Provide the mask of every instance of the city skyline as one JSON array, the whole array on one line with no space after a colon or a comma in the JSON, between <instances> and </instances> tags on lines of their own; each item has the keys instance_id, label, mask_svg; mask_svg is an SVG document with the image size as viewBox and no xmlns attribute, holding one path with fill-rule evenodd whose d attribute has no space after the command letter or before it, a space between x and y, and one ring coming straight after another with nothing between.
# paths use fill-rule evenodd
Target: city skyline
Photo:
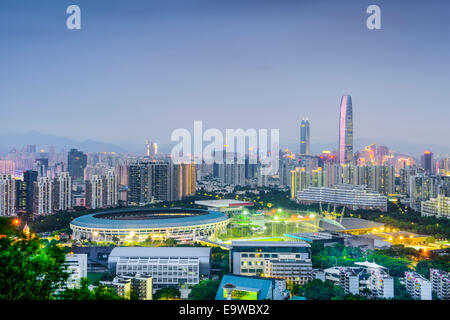
<instances>
[{"instance_id":1,"label":"city skyline","mask_svg":"<svg viewBox=\"0 0 450 320\"><path fill-rule=\"evenodd\" d=\"M365 4L349 1L337 4L331 1L322 1L322 11L311 1L283 1L276 4L266 1L241 1L238 11L234 0L207 5L205 1L195 1L190 7L176 1L169 4L156 1L149 4L142 1L106 6L79 0L85 22L79 31L68 31L62 22L66 17L58 6L43 4L22 5L5 0L2 4L1 23L9 32L4 38L8 49L0 53L2 69L11 71L3 74L0 82L5 93L0 102L1 112L18 121L5 122L0 131L0 135L33 131L79 140L92 139L113 144L138 146L148 137L162 145L169 141L171 131L202 119L207 127L226 128L280 128L280 141L286 145L298 141L298 121L307 114L312 123L311 144L335 142L338 97L350 93L358 109L355 115L355 139L404 141L411 143L449 146L446 134L449 94L445 88L450 79L447 61L448 43L431 37L448 29L444 13L448 4L430 0L426 6L418 2L408 2L409 12L400 5L380 0L383 16L383 30L368 30L365 26ZM116 26L113 32L106 27L108 19L114 19ZM421 10L422 20L413 19L415 10ZM430 116L429 109L440 117Z\"/></svg>"}]
</instances>

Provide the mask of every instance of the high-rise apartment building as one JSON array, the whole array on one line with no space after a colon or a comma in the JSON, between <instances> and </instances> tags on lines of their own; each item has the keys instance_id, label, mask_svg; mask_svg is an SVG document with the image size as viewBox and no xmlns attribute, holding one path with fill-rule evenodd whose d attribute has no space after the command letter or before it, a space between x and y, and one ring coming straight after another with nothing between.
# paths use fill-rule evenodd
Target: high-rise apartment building
<instances>
[{"instance_id":1,"label":"high-rise apartment building","mask_svg":"<svg viewBox=\"0 0 450 320\"><path fill-rule=\"evenodd\" d=\"M105 200L104 202L107 207L113 207L118 205L119 189L118 177L114 169L111 169L107 171L107 172L104 179L105 179L104 183L105 191Z\"/></svg>"},{"instance_id":2,"label":"high-rise apartment building","mask_svg":"<svg viewBox=\"0 0 450 320\"><path fill-rule=\"evenodd\" d=\"M353 121L352 100L350 95L344 95L341 99L340 109L339 126L339 163L344 164L350 163L353 159Z\"/></svg>"},{"instance_id":3,"label":"high-rise apartment building","mask_svg":"<svg viewBox=\"0 0 450 320\"><path fill-rule=\"evenodd\" d=\"M99 175L93 175L90 180L85 180L86 198L86 204L88 208L94 209L106 207L106 204L104 203L105 197L105 184L104 186L105 180Z\"/></svg>"},{"instance_id":4,"label":"high-rise apartment building","mask_svg":"<svg viewBox=\"0 0 450 320\"><path fill-rule=\"evenodd\" d=\"M16 206L16 190L15 181L11 175L7 174L0 174L0 216L15 216L16 212L15 208Z\"/></svg>"},{"instance_id":5,"label":"high-rise apartment building","mask_svg":"<svg viewBox=\"0 0 450 320\"><path fill-rule=\"evenodd\" d=\"M53 183L51 179L47 177L39 177L35 183L34 181L33 200L33 213L36 215L47 215L53 213L53 206L52 197Z\"/></svg>"},{"instance_id":6,"label":"high-rise apartment building","mask_svg":"<svg viewBox=\"0 0 450 320\"><path fill-rule=\"evenodd\" d=\"M56 211L63 210L67 210L72 208L72 179L68 172L62 172L53 180L53 196L54 210Z\"/></svg>"}]
</instances>

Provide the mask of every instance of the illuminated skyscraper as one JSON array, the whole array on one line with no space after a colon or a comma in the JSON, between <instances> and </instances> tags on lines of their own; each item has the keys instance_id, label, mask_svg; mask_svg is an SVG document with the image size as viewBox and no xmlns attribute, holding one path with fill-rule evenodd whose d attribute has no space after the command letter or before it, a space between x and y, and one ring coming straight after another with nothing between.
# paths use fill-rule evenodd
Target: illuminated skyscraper
<instances>
[{"instance_id":1,"label":"illuminated skyscraper","mask_svg":"<svg viewBox=\"0 0 450 320\"><path fill-rule=\"evenodd\" d=\"M310 155L310 123L308 119L306 118L307 119L302 119L300 127L300 154L303 155Z\"/></svg>"},{"instance_id":2,"label":"illuminated skyscraper","mask_svg":"<svg viewBox=\"0 0 450 320\"><path fill-rule=\"evenodd\" d=\"M429 175L434 174L433 159L433 153L429 151L425 151L423 156L422 157L422 165L425 170L425 173Z\"/></svg>"},{"instance_id":3,"label":"illuminated skyscraper","mask_svg":"<svg viewBox=\"0 0 450 320\"><path fill-rule=\"evenodd\" d=\"M352 101L350 95L344 95L341 100L340 110L339 125L339 161L342 165L350 162L353 160L353 122Z\"/></svg>"},{"instance_id":4,"label":"illuminated skyscraper","mask_svg":"<svg viewBox=\"0 0 450 320\"><path fill-rule=\"evenodd\" d=\"M84 176L84 169L86 168L87 164L87 155L82 152L83 151L79 151L76 149L71 149L69 153L68 154L68 170L71 177L75 180L82 180Z\"/></svg>"}]
</instances>

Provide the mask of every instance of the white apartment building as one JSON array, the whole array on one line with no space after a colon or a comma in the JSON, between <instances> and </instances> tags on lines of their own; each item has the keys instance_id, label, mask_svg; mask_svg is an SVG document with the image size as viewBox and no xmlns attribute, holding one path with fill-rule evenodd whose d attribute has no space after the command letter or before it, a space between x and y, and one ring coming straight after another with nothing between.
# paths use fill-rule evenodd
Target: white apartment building
<instances>
[{"instance_id":1,"label":"white apartment building","mask_svg":"<svg viewBox=\"0 0 450 320\"><path fill-rule=\"evenodd\" d=\"M16 190L15 181L10 174L0 174L0 216L15 216L16 213L15 209L16 203Z\"/></svg>"},{"instance_id":2,"label":"white apartment building","mask_svg":"<svg viewBox=\"0 0 450 320\"><path fill-rule=\"evenodd\" d=\"M392 299L394 296L394 280L385 270L385 268L372 262L365 261L367 262L357 262L358 267L333 267L324 270L325 275L325 279L333 282L342 286L346 293L359 294L362 289L367 288L371 291L371 297L375 299Z\"/></svg>"},{"instance_id":3,"label":"white apartment building","mask_svg":"<svg viewBox=\"0 0 450 320\"><path fill-rule=\"evenodd\" d=\"M65 259L67 267L67 271L70 275L67 281L67 288L75 288L79 286L81 278L87 278L87 254L66 254Z\"/></svg>"},{"instance_id":4,"label":"white apartment building","mask_svg":"<svg viewBox=\"0 0 450 320\"><path fill-rule=\"evenodd\" d=\"M118 205L118 194L119 196L118 188L119 184L118 183L118 177L114 169L112 169L107 171L105 178L105 196L104 203L105 201L105 206L109 207Z\"/></svg>"},{"instance_id":5,"label":"white apartment building","mask_svg":"<svg viewBox=\"0 0 450 320\"><path fill-rule=\"evenodd\" d=\"M438 298L442 300L450 300L450 277L449 273L438 269L430 269L430 280L432 284L432 290L436 293Z\"/></svg>"},{"instance_id":6,"label":"white apartment building","mask_svg":"<svg viewBox=\"0 0 450 320\"><path fill-rule=\"evenodd\" d=\"M37 215L47 215L53 213L53 206L52 197L53 183L51 179L47 177L39 177L35 183L34 181L33 202L33 213Z\"/></svg>"},{"instance_id":7,"label":"white apartment building","mask_svg":"<svg viewBox=\"0 0 450 320\"><path fill-rule=\"evenodd\" d=\"M446 197L443 195L438 195L437 198L433 198L429 200L421 202L421 215L424 216L435 216L439 218L442 217L450 218L450 197Z\"/></svg>"},{"instance_id":8,"label":"white apartment building","mask_svg":"<svg viewBox=\"0 0 450 320\"><path fill-rule=\"evenodd\" d=\"M405 283L406 289L413 299L418 300L432 300L432 286L431 282L423 277L419 274L415 272L411 272L407 271L405 274Z\"/></svg>"},{"instance_id":9,"label":"white apartment building","mask_svg":"<svg viewBox=\"0 0 450 320\"><path fill-rule=\"evenodd\" d=\"M387 211L387 197L369 189L364 186L345 184L341 184L330 187L312 187L302 190L297 193L296 200L297 202L305 204L319 203L330 204L340 206L345 206L352 210L363 209L378 209L382 211Z\"/></svg>"},{"instance_id":10,"label":"white apartment building","mask_svg":"<svg viewBox=\"0 0 450 320\"><path fill-rule=\"evenodd\" d=\"M54 182L55 198L55 210L66 210L72 208L72 179L68 172L61 172Z\"/></svg>"}]
</instances>

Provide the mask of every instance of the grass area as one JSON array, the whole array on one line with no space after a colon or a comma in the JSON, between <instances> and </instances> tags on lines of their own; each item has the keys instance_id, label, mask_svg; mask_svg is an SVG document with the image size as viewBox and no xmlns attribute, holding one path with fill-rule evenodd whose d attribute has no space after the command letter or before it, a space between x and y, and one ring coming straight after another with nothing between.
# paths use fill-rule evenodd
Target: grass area
<instances>
[{"instance_id":1,"label":"grass area","mask_svg":"<svg viewBox=\"0 0 450 320\"><path fill-rule=\"evenodd\" d=\"M88 272L87 275L88 281L89 279L89 284L96 284L101 280L104 275L104 273L92 272Z\"/></svg>"}]
</instances>

